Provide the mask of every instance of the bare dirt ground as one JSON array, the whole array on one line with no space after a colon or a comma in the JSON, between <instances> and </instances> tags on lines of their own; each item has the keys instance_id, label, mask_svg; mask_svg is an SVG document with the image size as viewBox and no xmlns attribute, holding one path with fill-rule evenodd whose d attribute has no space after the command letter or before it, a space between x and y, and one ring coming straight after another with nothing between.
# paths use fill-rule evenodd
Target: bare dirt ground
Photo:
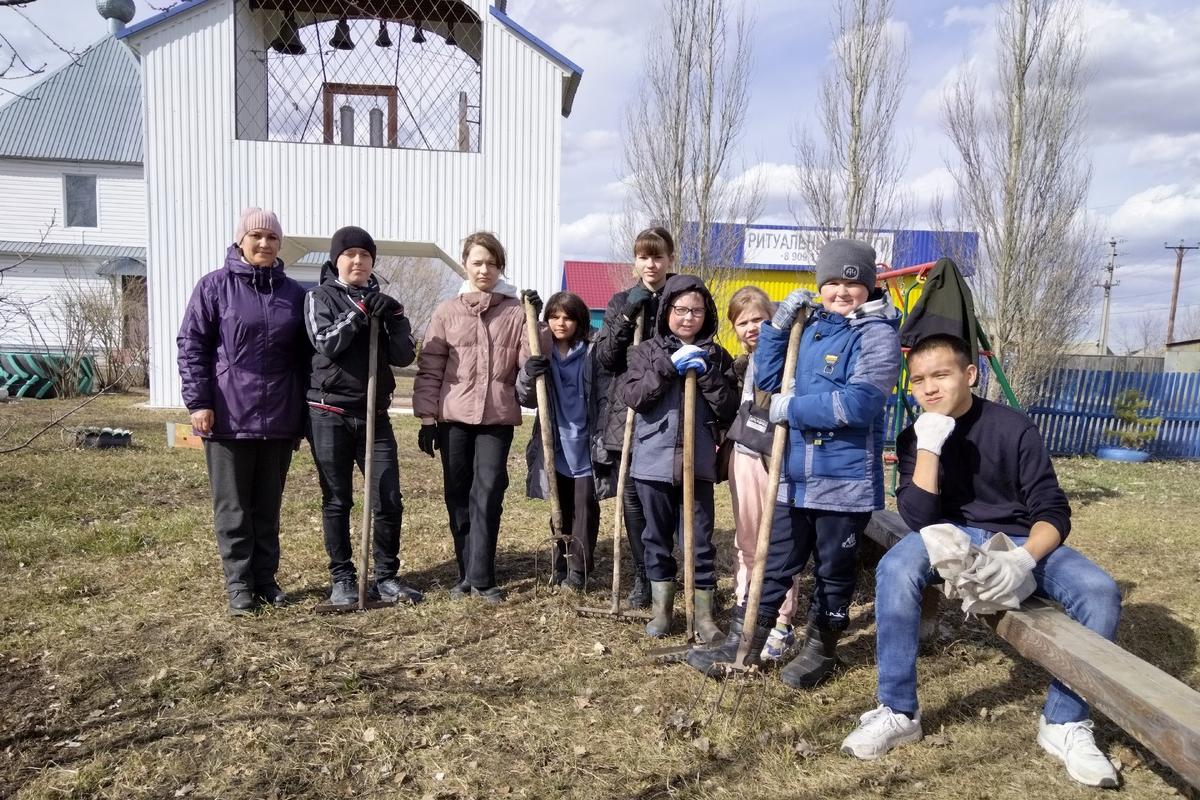
<instances>
[{"instance_id":1,"label":"bare dirt ground","mask_svg":"<svg viewBox=\"0 0 1200 800\"><path fill-rule=\"evenodd\" d=\"M576 617L574 599L545 589L534 578L534 556L547 529L545 506L523 498L526 423L515 440L498 566L510 601L499 608L447 599L456 574L441 499L440 465L417 452L415 420L396 417L406 508L403 554L408 579L429 593L422 606L331 617L311 613L327 590L317 481L305 446L295 455L285 502L281 582L296 600L290 607L239 620L226 618L202 452L166 449L163 423L185 415L141 408L142 396L101 397L66 424L118 425L135 429L133 449L104 451L72 450L54 428L30 447L0 457L0 796L146 798L485 798L502 797L655 798L965 797L969 798L1088 797L1033 741L1047 674L1019 658L980 624L944 607L939 632L919 663L926 740L868 764L839 754L839 741L874 702L872 581L865 571L843 656L850 668L815 693L792 692L770 676L747 686L737 715L731 715L733 688L709 720L720 687L683 666L647 664L648 643L638 626ZM1200 464L1113 465L1080 458L1057 463L1077 513L1072 542L1118 578L1125 598L1121 645L1199 689L1197 638L1200 628ZM1142 799L1193 792L1118 728L1100 718L1098 739L1123 766L1123 796ZM70 405L66 400L0 404L0 447L12 446ZM728 489L718 487L718 538L726 606L732 569ZM612 509L607 502L593 605L604 603Z\"/></svg>"}]
</instances>

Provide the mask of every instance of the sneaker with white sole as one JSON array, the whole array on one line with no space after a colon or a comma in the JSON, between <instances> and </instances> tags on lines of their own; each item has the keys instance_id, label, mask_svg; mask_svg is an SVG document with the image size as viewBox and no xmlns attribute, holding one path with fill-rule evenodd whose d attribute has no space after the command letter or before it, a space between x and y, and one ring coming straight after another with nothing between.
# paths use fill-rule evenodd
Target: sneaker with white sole
<instances>
[{"instance_id":1,"label":"sneaker with white sole","mask_svg":"<svg viewBox=\"0 0 1200 800\"><path fill-rule=\"evenodd\" d=\"M1119 784L1117 773L1111 762L1095 744L1092 720L1059 724L1048 723L1044 716L1040 716L1037 742L1043 749L1063 762L1070 777L1079 783L1089 786L1114 789Z\"/></svg>"},{"instance_id":2,"label":"sneaker with white sole","mask_svg":"<svg viewBox=\"0 0 1200 800\"><path fill-rule=\"evenodd\" d=\"M760 656L762 661L779 661L795 643L795 637L792 626L788 625L785 630L774 626L769 633L767 640L762 649Z\"/></svg>"},{"instance_id":3,"label":"sneaker with white sole","mask_svg":"<svg viewBox=\"0 0 1200 800\"><path fill-rule=\"evenodd\" d=\"M859 726L844 739L841 748L842 752L864 760L871 760L881 757L898 745L919 741L923 736L919 715L914 719L893 711L887 706L882 705L861 715Z\"/></svg>"}]
</instances>

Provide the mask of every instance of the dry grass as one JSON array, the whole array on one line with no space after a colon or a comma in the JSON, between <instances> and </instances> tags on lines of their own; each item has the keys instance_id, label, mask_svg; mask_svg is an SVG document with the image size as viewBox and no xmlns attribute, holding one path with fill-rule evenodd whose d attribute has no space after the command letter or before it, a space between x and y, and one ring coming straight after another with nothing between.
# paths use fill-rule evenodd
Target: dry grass
<instances>
[{"instance_id":1,"label":"dry grass","mask_svg":"<svg viewBox=\"0 0 1200 800\"><path fill-rule=\"evenodd\" d=\"M838 742L874 700L871 582L866 578L845 654L852 668L814 694L791 692L772 679L754 685L734 722L724 714L702 724L718 689L683 667L646 664L646 643L636 626L575 617L571 600L535 587L531 561L546 527L544 507L524 499L522 454L529 428L518 433L498 566L512 600L498 609L446 599L455 574L440 496L440 468L416 450L414 420L396 418L407 507L403 552L409 577L430 595L420 607L335 617L314 616L310 609L326 590L325 561L319 535L319 491L306 448L294 460L285 505L282 583L299 598L293 606L236 622L226 619L201 452L164 449L163 421L183 416L136 407L141 397L99 399L74 424L118 424L135 429L135 449L105 452L66 450L53 431L28 450L0 457L0 491L6 511L0 535L0 797L586 797L945 797L1002 798L1089 796L1032 742L1046 675L1002 646L982 625L945 611L939 638L920 663L926 732L941 735L868 764L839 755ZM1072 459L1058 465L1078 511L1073 542L1120 579L1127 602L1121 644L1199 688L1196 636L1200 628L1200 529L1194 464L1113 465ZM1124 796L1148 799L1186 789L1122 732L1102 720L1101 739L1126 764ZM51 400L0 405L0 429L9 443L65 406ZM723 489L718 516L728 576L730 514Z\"/></svg>"}]
</instances>

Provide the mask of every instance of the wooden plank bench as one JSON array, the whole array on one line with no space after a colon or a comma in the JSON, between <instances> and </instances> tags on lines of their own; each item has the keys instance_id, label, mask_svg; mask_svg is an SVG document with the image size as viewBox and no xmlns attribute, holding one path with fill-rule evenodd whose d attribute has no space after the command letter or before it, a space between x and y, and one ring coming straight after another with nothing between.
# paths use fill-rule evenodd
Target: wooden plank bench
<instances>
[{"instance_id":1,"label":"wooden plank bench","mask_svg":"<svg viewBox=\"0 0 1200 800\"><path fill-rule=\"evenodd\" d=\"M991 628L1025 657L1037 663L1121 727L1195 788L1200 788L1200 693L1178 680L1075 622L1055 605L1039 598L1030 598L1020 610L982 617ZM886 550L910 532L907 526L896 512L875 512L865 534ZM923 617L932 610L928 593L923 604Z\"/></svg>"}]
</instances>

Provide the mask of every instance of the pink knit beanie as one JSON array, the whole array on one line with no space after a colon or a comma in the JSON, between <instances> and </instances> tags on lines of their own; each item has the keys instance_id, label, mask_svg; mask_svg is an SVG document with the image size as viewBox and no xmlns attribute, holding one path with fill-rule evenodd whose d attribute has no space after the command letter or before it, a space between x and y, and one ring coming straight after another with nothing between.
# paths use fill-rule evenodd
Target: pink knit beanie
<instances>
[{"instance_id":1,"label":"pink knit beanie","mask_svg":"<svg viewBox=\"0 0 1200 800\"><path fill-rule=\"evenodd\" d=\"M250 231L260 229L274 232L281 240L283 237L282 227L275 213L256 207L251 207L242 211L236 224L234 242L239 244L246 234Z\"/></svg>"}]
</instances>

